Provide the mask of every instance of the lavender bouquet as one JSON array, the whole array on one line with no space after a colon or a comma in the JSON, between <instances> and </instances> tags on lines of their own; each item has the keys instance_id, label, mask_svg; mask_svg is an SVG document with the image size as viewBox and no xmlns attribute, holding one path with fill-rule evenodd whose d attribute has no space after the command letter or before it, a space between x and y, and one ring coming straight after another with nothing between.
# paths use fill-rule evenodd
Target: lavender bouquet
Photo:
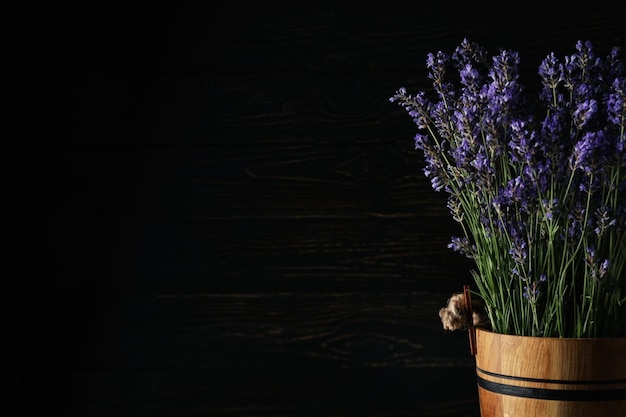
<instances>
[{"instance_id":1,"label":"lavender bouquet","mask_svg":"<svg viewBox=\"0 0 626 417\"><path fill-rule=\"evenodd\" d=\"M448 207L453 219L460 224L460 236L451 238L450 248L472 259L477 267L471 272L475 286L474 294L482 299L492 330L499 333L530 336L579 338L626 336L626 146L626 81L618 51L615 47L604 59L596 57L591 42L576 42L576 52L561 59L551 52L540 64L538 73L541 83L535 94L528 94L520 82L520 57L515 51L503 50L492 56L478 44L465 40L451 53L428 54L426 65L435 90L411 95L402 87L389 99L406 110L417 128L414 146L424 154L424 173L434 189L448 194Z\"/></svg>"}]
</instances>

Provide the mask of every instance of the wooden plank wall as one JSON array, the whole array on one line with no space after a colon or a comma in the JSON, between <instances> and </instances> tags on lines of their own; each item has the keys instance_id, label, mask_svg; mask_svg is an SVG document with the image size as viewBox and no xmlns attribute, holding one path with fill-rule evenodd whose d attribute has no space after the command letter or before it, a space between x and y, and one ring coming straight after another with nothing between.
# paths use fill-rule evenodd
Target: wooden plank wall
<instances>
[{"instance_id":1,"label":"wooden plank wall","mask_svg":"<svg viewBox=\"0 0 626 417\"><path fill-rule=\"evenodd\" d=\"M450 3L332 1L270 2L188 1L166 3L146 0L130 2L85 2L75 5L53 2L35 7L5 1L3 22L10 59L3 74L12 138L2 155L9 214L4 221L3 292L9 392L8 409L18 416L361 416L427 416L474 417L479 416L473 364L465 334L443 332L436 311L469 280L469 264L445 247L456 230L445 209L445 195L435 193L421 173L421 159L413 148L414 128L407 116L387 100L397 88L428 89L424 65L426 52L453 49L465 36L495 50L502 47L520 50L528 79L547 51L572 52L576 39L591 39L599 49L624 45L626 14L598 4L564 10L504 9L488 13L471 3L452 7Z\"/></svg>"}]
</instances>

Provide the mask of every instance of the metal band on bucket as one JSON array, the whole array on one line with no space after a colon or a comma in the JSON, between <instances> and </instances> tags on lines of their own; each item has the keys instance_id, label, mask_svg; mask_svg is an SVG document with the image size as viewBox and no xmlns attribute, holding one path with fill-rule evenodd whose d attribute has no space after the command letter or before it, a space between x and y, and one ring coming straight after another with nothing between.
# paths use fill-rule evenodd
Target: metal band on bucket
<instances>
[{"instance_id":1,"label":"metal band on bucket","mask_svg":"<svg viewBox=\"0 0 626 417\"><path fill-rule=\"evenodd\" d=\"M514 385L498 382L488 380L477 375L477 381L480 388L499 394L528 398L533 398L547 400L570 401L601 401L622 400L626 400L626 387L620 386L614 388L584 389L586 390L574 389L553 389ZM545 384L564 385L607 386L612 386L626 384L626 380L596 381L573 381L553 380L517 377L493 373L477 368L477 372L497 378Z\"/></svg>"}]
</instances>

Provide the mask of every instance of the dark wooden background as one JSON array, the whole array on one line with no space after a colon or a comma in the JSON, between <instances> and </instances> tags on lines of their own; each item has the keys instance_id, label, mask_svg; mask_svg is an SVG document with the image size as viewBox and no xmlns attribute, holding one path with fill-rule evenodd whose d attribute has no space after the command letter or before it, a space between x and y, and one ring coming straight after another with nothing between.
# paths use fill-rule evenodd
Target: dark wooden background
<instances>
[{"instance_id":1,"label":"dark wooden background","mask_svg":"<svg viewBox=\"0 0 626 417\"><path fill-rule=\"evenodd\" d=\"M598 3L545 10L515 4L489 9L451 3L324 1L277 2L185 1L166 3L146 0L70 3L4 1L1 7L3 71L3 206L2 288L5 395L3 410L18 416L385 416L479 416L473 364L465 333L444 333L437 314L450 294L469 281L468 262L445 247L456 230L445 209L445 195L435 193L421 173L421 159L413 148L414 127L408 117L387 99L402 85L412 90L429 88L424 65L427 51L452 50L465 36L495 50L504 47L520 51L527 78L535 82L536 67L547 52L571 53L576 39L591 39L598 49L625 45L626 13Z\"/></svg>"}]
</instances>

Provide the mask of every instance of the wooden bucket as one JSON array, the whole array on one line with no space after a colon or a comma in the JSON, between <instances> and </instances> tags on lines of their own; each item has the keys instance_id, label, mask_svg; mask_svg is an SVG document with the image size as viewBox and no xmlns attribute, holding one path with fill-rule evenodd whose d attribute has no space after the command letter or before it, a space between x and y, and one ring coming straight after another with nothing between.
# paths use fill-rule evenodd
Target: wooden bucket
<instances>
[{"instance_id":1,"label":"wooden bucket","mask_svg":"<svg viewBox=\"0 0 626 417\"><path fill-rule=\"evenodd\" d=\"M626 416L626 338L571 339L515 336L498 334L476 328L476 366L481 417L611 417Z\"/></svg>"}]
</instances>

